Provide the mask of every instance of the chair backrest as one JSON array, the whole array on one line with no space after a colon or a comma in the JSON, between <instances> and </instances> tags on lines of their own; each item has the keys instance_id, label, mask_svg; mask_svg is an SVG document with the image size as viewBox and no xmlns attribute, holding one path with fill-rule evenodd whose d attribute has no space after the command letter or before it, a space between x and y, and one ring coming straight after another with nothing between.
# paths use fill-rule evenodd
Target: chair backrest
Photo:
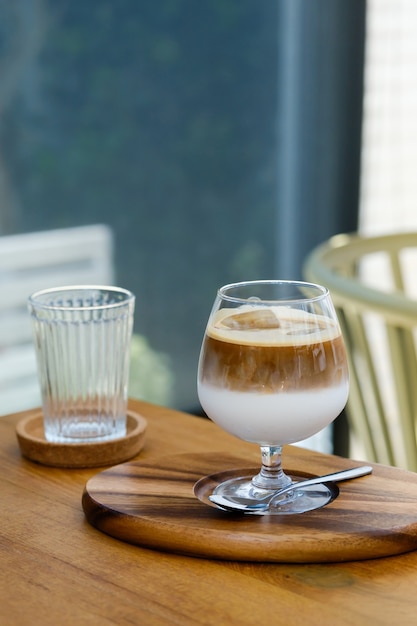
<instances>
[{"instance_id":1,"label":"chair backrest","mask_svg":"<svg viewBox=\"0 0 417 626\"><path fill-rule=\"evenodd\" d=\"M417 363L415 342L417 325L417 232L369 237L357 235L337 235L312 251L304 264L305 279L326 285L332 296L339 317L347 348L350 365L351 388L347 408L349 424L354 437L361 444L368 459L417 471L417 446L416 431L417 409Z\"/></svg>"},{"instance_id":2,"label":"chair backrest","mask_svg":"<svg viewBox=\"0 0 417 626\"><path fill-rule=\"evenodd\" d=\"M55 230L0 237L0 288L2 296L0 300L0 414L31 408L40 404L40 400L30 320L27 309L27 297L36 290L62 285L79 284L113 284L113 238L111 229L107 226L99 224L90 226Z\"/></svg>"}]
</instances>

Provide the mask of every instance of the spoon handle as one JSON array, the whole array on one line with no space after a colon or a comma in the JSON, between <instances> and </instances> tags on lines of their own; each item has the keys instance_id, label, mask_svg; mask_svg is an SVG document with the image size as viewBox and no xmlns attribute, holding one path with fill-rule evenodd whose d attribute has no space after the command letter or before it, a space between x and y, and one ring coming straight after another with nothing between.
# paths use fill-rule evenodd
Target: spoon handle
<instances>
[{"instance_id":1,"label":"spoon handle","mask_svg":"<svg viewBox=\"0 0 417 626\"><path fill-rule=\"evenodd\" d=\"M339 482L366 475L372 473L372 466L360 466L325 475L312 478L293 483L271 495L270 501L276 497L287 492L301 487L305 487L316 484L319 484L332 481L333 482Z\"/></svg>"}]
</instances>

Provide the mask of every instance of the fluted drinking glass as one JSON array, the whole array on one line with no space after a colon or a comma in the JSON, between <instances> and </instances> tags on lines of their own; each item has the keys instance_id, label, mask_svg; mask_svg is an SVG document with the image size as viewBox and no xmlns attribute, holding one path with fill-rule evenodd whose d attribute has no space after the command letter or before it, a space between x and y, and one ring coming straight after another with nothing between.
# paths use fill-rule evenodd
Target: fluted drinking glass
<instances>
[{"instance_id":1,"label":"fluted drinking glass","mask_svg":"<svg viewBox=\"0 0 417 626\"><path fill-rule=\"evenodd\" d=\"M44 290L33 294L29 299L28 306L33 324L33 333L38 365L38 375L41 389L45 438L54 443L72 443L104 441L123 437L126 433L126 425L130 347L133 321L135 298L130 291L116 287L88 286L87 285Z\"/></svg>"}]
</instances>

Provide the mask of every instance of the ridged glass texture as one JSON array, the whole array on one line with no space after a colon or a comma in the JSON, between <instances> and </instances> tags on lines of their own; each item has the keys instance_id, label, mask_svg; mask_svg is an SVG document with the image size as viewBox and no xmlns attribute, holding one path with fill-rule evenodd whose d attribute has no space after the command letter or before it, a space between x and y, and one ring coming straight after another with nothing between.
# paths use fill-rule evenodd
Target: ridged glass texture
<instances>
[{"instance_id":1,"label":"ridged glass texture","mask_svg":"<svg viewBox=\"0 0 417 626\"><path fill-rule=\"evenodd\" d=\"M45 436L48 441L69 443L93 442L123 437L126 433L127 390L135 297L128 291L113 287L78 286L38 292L29 298L29 309L32 319L43 407Z\"/></svg>"}]
</instances>

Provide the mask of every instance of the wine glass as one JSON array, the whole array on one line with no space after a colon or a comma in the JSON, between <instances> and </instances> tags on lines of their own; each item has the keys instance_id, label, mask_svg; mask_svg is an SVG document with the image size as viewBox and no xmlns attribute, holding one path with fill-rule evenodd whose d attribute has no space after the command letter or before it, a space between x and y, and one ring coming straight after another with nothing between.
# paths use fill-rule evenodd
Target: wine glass
<instances>
[{"instance_id":1,"label":"wine glass","mask_svg":"<svg viewBox=\"0 0 417 626\"><path fill-rule=\"evenodd\" d=\"M310 437L331 423L340 413L346 404L349 388L349 379L346 352L335 310L328 290L322 286L299 281L269 280L257 280L226 285L219 289L206 328L198 364L198 393L201 404L209 418L226 431L245 441L260 445L262 464L260 471L256 476L238 476L218 484L214 492L230 500L242 497L255 500L290 484L293 479L282 470L282 446ZM326 484L309 488L293 490L274 501L267 514L299 513L322 507L333 498Z\"/></svg>"}]
</instances>

